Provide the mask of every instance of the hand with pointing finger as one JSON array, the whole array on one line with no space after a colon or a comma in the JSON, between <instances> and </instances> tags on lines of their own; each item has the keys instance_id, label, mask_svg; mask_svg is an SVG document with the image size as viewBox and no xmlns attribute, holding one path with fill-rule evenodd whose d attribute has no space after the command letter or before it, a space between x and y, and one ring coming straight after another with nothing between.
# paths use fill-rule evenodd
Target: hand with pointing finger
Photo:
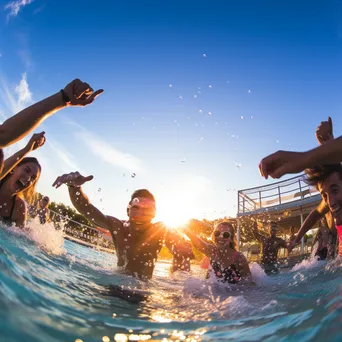
<instances>
[{"instance_id":1,"label":"hand with pointing finger","mask_svg":"<svg viewBox=\"0 0 342 342\"><path fill-rule=\"evenodd\" d=\"M67 186L79 188L80 187L85 183L93 179L93 176L86 176L88 177L83 176L78 172L73 172L71 173L62 175L56 179L52 186L56 188L56 189L60 187L62 184L66 184Z\"/></svg>"},{"instance_id":2,"label":"hand with pointing finger","mask_svg":"<svg viewBox=\"0 0 342 342\"><path fill-rule=\"evenodd\" d=\"M100 89L94 92L94 91L89 84L78 79L76 79L71 82L64 88L62 92L64 96L67 106L78 106L83 107L88 105L92 103L99 95L103 93L103 89Z\"/></svg>"},{"instance_id":3,"label":"hand with pointing finger","mask_svg":"<svg viewBox=\"0 0 342 342\"><path fill-rule=\"evenodd\" d=\"M333 126L331 117L328 117L328 120L326 121L321 122L316 131L316 137L318 141L321 145L328 141L332 140L334 139L333 132Z\"/></svg>"}]
</instances>

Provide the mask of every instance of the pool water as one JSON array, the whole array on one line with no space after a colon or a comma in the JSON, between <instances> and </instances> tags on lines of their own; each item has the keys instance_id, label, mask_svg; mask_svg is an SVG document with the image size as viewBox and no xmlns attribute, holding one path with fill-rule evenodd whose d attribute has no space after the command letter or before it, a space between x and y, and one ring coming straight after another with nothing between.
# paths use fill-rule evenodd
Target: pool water
<instances>
[{"instance_id":1,"label":"pool water","mask_svg":"<svg viewBox=\"0 0 342 342\"><path fill-rule=\"evenodd\" d=\"M342 275L339 260L329 264L313 260L304 262L277 276L267 277L256 263L251 266L255 284L229 286L210 280L204 280L204 271L194 265L191 275L182 272L170 275L168 262L159 262L156 267L154 279L147 284L121 274L116 267L116 260L114 255L94 250L63 239L62 233L45 228L36 228L27 236L10 229L0 229L0 341L13 342L61 341L96 342L139 340L172 341L319 341L323 340L338 341L342 340ZM146 301L135 303L108 295L106 285L123 285L128 289L138 289L149 294Z\"/></svg>"}]
</instances>

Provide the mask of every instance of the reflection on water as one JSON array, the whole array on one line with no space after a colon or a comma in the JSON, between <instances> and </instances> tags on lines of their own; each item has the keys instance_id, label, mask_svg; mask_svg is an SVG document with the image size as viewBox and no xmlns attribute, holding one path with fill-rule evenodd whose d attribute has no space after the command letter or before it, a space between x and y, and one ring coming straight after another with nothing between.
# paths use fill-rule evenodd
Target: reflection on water
<instances>
[{"instance_id":1,"label":"reflection on water","mask_svg":"<svg viewBox=\"0 0 342 342\"><path fill-rule=\"evenodd\" d=\"M32 241L23 236L0 229L1 250L0 257L0 332L5 341L81 341L85 342L150 340L157 341L227 341L231 340L258 341L316 340L332 338L342 338L340 327L342 315L342 301L340 261L329 264L315 261L305 262L291 270L274 277L267 277L256 263L251 266L254 283L238 285L222 284L212 280L204 280L204 270L194 266L190 275L183 272L169 274L170 263L158 262L154 279L147 283L120 274L116 268L115 256L65 241L64 246L65 252L41 240L40 234L31 234ZM110 285L121 285L125 288L148 294L148 299L136 304L108 294L105 289ZM58 238L49 238L58 244Z\"/></svg>"}]
</instances>

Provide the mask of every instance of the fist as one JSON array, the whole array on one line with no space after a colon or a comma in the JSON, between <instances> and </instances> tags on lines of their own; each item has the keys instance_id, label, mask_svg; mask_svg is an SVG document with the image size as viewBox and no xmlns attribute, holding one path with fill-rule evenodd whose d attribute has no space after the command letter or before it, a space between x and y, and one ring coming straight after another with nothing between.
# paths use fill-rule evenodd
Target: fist
<instances>
[{"instance_id":1,"label":"fist","mask_svg":"<svg viewBox=\"0 0 342 342\"><path fill-rule=\"evenodd\" d=\"M321 122L316 131L316 137L319 143L322 144L328 141L333 139L333 129L332 120L329 116L327 121L325 121Z\"/></svg>"},{"instance_id":2,"label":"fist","mask_svg":"<svg viewBox=\"0 0 342 342\"><path fill-rule=\"evenodd\" d=\"M31 151L35 150L39 148L44 145L44 144L46 140L45 136L45 132L41 132L41 133L34 134L29 141L27 145L27 148Z\"/></svg>"}]
</instances>

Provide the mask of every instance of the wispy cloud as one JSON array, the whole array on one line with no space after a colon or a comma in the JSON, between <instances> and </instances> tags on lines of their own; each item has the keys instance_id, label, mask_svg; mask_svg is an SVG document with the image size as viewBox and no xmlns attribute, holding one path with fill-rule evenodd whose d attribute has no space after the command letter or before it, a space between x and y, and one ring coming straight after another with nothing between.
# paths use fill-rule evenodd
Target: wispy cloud
<instances>
[{"instance_id":1,"label":"wispy cloud","mask_svg":"<svg viewBox=\"0 0 342 342\"><path fill-rule=\"evenodd\" d=\"M16 85L14 89L14 94L13 92L3 78L1 78L1 86L0 90L2 99L6 107L10 110L12 114L16 113L20 111L26 107L32 104L33 100L32 98L32 94L29 88L27 81L27 77L26 73L24 73L18 85Z\"/></svg>"},{"instance_id":2,"label":"wispy cloud","mask_svg":"<svg viewBox=\"0 0 342 342\"><path fill-rule=\"evenodd\" d=\"M32 0L15 0L10 2L5 5L4 10L9 12L7 16L8 21L10 17L16 17L20 11L23 7L32 3L34 1Z\"/></svg>"},{"instance_id":3,"label":"wispy cloud","mask_svg":"<svg viewBox=\"0 0 342 342\"><path fill-rule=\"evenodd\" d=\"M78 124L69 119L65 122L71 125L76 126L78 130L75 134L75 137L81 140L81 143L88 147L91 152L97 157L101 159L105 162L115 167L119 167L128 171L133 172L142 171L143 167L143 162L139 158L132 155L128 153L122 151L114 147L109 143L101 138L97 135Z\"/></svg>"}]
</instances>

